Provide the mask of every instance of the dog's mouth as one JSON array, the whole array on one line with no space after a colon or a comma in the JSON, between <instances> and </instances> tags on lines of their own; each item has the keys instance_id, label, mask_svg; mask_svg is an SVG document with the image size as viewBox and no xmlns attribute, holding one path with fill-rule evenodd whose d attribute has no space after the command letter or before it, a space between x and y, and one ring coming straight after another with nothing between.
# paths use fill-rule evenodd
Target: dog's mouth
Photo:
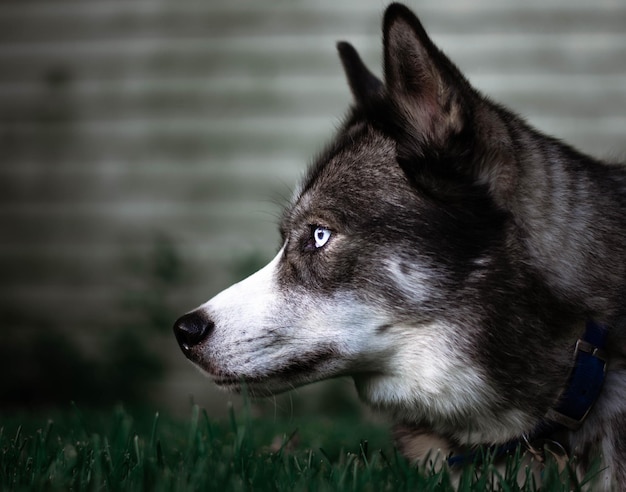
<instances>
[{"instance_id":1,"label":"dog's mouth","mask_svg":"<svg viewBox=\"0 0 626 492\"><path fill-rule=\"evenodd\" d=\"M253 397L266 397L287 391L294 388L298 384L290 384L283 380L279 380L270 377L266 378L226 377L212 377L213 382L221 389L237 394L246 394Z\"/></svg>"},{"instance_id":2,"label":"dog's mouth","mask_svg":"<svg viewBox=\"0 0 626 492\"><path fill-rule=\"evenodd\" d=\"M227 377L220 376L216 377L213 377L213 381L217 386L234 391L239 392L246 387L254 387L263 386L264 384L263 380L259 378L231 377Z\"/></svg>"},{"instance_id":3,"label":"dog's mouth","mask_svg":"<svg viewBox=\"0 0 626 492\"><path fill-rule=\"evenodd\" d=\"M211 378L218 387L236 393L248 393L255 396L266 396L283 392L305 384L335 376L341 375L328 364L335 361L333 350L327 349L309 354L297 360L284 363L277 367L272 368L259 375L233 374L227 374L217 371L208 371Z\"/></svg>"},{"instance_id":4,"label":"dog's mouth","mask_svg":"<svg viewBox=\"0 0 626 492\"><path fill-rule=\"evenodd\" d=\"M234 388L239 387L245 384L245 380L234 378L228 378L220 377L218 378L213 378L213 382L218 386L223 387L227 389L232 387Z\"/></svg>"}]
</instances>

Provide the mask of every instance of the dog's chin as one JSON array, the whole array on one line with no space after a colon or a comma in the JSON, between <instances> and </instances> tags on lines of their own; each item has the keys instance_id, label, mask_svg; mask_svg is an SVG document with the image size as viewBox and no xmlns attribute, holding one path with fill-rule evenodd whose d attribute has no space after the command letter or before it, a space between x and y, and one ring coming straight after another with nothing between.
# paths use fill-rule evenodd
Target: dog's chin
<instances>
[{"instance_id":1,"label":"dog's chin","mask_svg":"<svg viewBox=\"0 0 626 492\"><path fill-rule=\"evenodd\" d=\"M277 380L272 378L246 377L242 376L237 378L235 377L210 376L212 380L220 389L237 394L244 394L249 396L262 398L282 393L293 389L296 387L307 383L293 383L282 380Z\"/></svg>"},{"instance_id":2,"label":"dog's chin","mask_svg":"<svg viewBox=\"0 0 626 492\"><path fill-rule=\"evenodd\" d=\"M320 372L290 372L277 368L273 371L268 372L261 375L257 374L230 373L226 374L223 372L211 371L201 368L202 372L212 380L218 388L233 393L247 395L256 398L268 397L282 393L307 385L332 378L342 376L338 374Z\"/></svg>"}]
</instances>

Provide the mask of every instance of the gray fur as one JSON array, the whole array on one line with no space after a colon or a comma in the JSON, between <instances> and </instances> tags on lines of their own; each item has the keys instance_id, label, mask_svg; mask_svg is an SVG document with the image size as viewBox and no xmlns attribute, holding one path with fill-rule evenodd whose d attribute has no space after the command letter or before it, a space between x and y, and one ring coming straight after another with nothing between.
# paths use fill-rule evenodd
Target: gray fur
<instances>
[{"instance_id":1,"label":"gray fur","mask_svg":"<svg viewBox=\"0 0 626 492\"><path fill-rule=\"evenodd\" d=\"M220 385L236 392L244 382L254 394L268 394L329 377L352 376L363 401L390 413L397 423L396 437L410 459L420 460L431 442L452 452L458 446L502 443L531 432L557 402L572 368L573 348L589 317L612 326L608 345L609 367L605 388L582 427L567 438L583 473L596 456L604 470L597 485L607 490L626 490L626 326L626 173L623 167L601 162L535 130L518 117L479 94L428 37L417 18L405 7L392 3L384 17L384 83L367 69L353 47L344 42L337 45L355 102L337 136L311 168L279 224L284 246L270 265L181 318L174 327L184 353Z\"/></svg>"}]
</instances>

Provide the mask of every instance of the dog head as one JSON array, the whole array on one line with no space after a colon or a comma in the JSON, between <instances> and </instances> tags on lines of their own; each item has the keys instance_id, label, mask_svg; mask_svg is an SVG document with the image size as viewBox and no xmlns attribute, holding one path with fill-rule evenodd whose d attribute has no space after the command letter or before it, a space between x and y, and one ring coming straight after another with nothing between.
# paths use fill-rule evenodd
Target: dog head
<instances>
[{"instance_id":1,"label":"dog head","mask_svg":"<svg viewBox=\"0 0 626 492\"><path fill-rule=\"evenodd\" d=\"M500 439L530 426L553 400L556 381L561 382L567 369L552 361L547 367L528 359L528 352L557 350L540 333L528 341L524 327L510 327L510 319L521 318L522 304L545 293L515 268L510 237L510 213L506 201L517 175L510 162L513 145L506 128L508 113L481 97L429 38L416 17L406 8L395 3L387 9L384 20L384 83L370 72L351 45L339 42L338 49L355 102L338 135L312 167L279 223L283 247L267 266L176 321L175 332L183 352L220 386L238 391L244 384L252 394L269 394L323 379L348 375L354 377L360 396L375 406L392 410L401 421L424 422L442 429L473 427L482 441L493 435ZM543 382L530 406L525 400L539 376ZM511 381L510 375L524 372L524 381ZM503 399L502 384L512 386Z\"/></svg>"}]
</instances>

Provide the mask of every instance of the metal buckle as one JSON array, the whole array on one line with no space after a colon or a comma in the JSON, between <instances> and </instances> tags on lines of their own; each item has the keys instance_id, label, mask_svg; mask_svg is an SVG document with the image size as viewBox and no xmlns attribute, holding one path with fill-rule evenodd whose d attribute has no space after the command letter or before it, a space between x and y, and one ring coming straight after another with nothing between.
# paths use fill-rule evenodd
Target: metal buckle
<instances>
[{"instance_id":1,"label":"metal buckle","mask_svg":"<svg viewBox=\"0 0 626 492\"><path fill-rule=\"evenodd\" d=\"M574 419L557 411L553 409L549 409L544 417L549 420L557 423L573 431L578 430L587 416L591 408L591 406L579 420Z\"/></svg>"},{"instance_id":2,"label":"metal buckle","mask_svg":"<svg viewBox=\"0 0 626 492\"><path fill-rule=\"evenodd\" d=\"M575 349L574 354L575 359L579 351L588 353L604 362L604 370L606 371L607 356L605 351L586 341L578 338Z\"/></svg>"},{"instance_id":3,"label":"metal buckle","mask_svg":"<svg viewBox=\"0 0 626 492\"><path fill-rule=\"evenodd\" d=\"M548 410L545 416L548 419L564 426L571 430L575 430L579 429L583 422L585 420L593 405L590 406L581 418L577 420L553 409ZM607 356L605 351L582 339L578 339L575 348L574 355L574 359L576 362L579 352L583 352L587 353L603 362L603 373L606 374L607 360Z\"/></svg>"}]
</instances>

